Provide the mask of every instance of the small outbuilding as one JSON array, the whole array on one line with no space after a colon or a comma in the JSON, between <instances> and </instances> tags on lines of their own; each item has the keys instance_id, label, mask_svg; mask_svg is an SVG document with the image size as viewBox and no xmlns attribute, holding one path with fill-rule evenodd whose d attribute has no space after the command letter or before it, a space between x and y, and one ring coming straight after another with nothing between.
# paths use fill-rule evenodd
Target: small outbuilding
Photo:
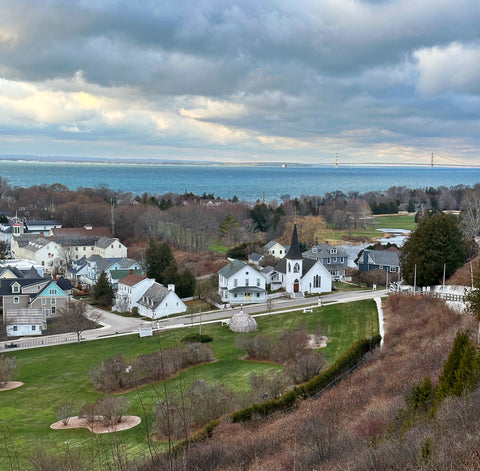
<instances>
[{"instance_id":1,"label":"small outbuilding","mask_svg":"<svg viewBox=\"0 0 480 471\"><path fill-rule=\"evenodd\" d=\"M246 313L242 309L238 313L234 314L230 320L229 325L230 330L234 332L241 333L246 333L253 332L258 330L258 325L256 321L253 317Z\"/></svg>"}]
</instances>

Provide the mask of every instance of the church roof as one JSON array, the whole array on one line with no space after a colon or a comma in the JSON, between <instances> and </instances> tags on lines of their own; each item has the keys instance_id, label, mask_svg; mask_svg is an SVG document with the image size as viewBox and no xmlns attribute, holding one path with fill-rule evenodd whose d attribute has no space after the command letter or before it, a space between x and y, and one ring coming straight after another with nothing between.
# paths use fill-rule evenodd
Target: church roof
<instances>
[{"instance_id":1,"label":"church roof","mask_svg":"<svg viewBox=\"0 0 480 471\"><path fill-rule=\"evenodd\" d=\"M298 260L303 258L299 247L297 228L296 223L294 226L290 247L286 255L285 254L285 259Z\"/></svg>"},{"instance_id":2,"label":"church roof","mask_svg":"<svg viewBox=\"0 0 480 471\"><path fill-rule=\"evenodd\" d=\"M303 258L302 269L302 278L313 266L318 261L314 259L309 259ZM279 260L275 267L275 271L286 274L286 270L287 262L286 257L284 258ZM301 256L300 259L302 258Z\"/></svg>"}]
</instances>

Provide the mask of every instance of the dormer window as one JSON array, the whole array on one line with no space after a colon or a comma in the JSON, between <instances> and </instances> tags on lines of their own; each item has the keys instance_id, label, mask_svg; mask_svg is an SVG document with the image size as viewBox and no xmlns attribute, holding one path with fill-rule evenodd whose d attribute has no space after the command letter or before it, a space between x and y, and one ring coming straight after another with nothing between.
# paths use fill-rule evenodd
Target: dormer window
<instances>
[{"instance_id":1,"label":"dormer window","mask_svg":"<svg viewBox=\"0 0 480 471\"><path fill-rule=\"evenodd\" d=\"M312 247L312 253L317 253L318 251L317 247L313 246L315 247Z\"/></svg>"},{"instance_id":2,"label":"dormer window","mask_svg":"<svg viewBox=\"0 0 480 471\"><path fill-rule=\"evenodd\" d=\"M336 248L332 248L330 252L332 254L336 254L337 253L337 249Z\"/></svg>"},{"instance_id":3,"label":"dormer window","mask_svg":"<svg viewBox=\"0 0 480 471\"><path fill-rule=\"evenodd\" d=\"M12 292L15 293L20 293L20 286L18 284L14 284L12 287Z\"/></svg>"}]
</instances>

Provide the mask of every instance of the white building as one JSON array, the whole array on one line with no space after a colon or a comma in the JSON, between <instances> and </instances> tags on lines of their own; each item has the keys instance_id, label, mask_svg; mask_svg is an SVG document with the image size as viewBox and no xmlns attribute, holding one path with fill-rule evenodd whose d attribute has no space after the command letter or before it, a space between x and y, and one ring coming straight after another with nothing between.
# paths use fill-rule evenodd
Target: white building
<instances>
[{"instance_id":1,"label":"white building","mask_svg":"<svg viewBox=\"0 0 480 471\"><path fill-rule=\"evenodd\" d=\"M318 294L332 291L332 277L330 273L319 260L308 259L303 257L299 247L297 229L295 224L289 250L283 259L278 262L275 268L276 276L272 277L272 283L276 283L285 289L285 292L292 297L301 297L305 294Z\"/></svg>"},{"instance_id":2,"label":"white building","mask_svg":"<svg viewBox=\"0 0 480 471\"><path fill-rule=\"evenodd\" d=\"M219 281L219 285L218 292L223 302L233 304L258 303L265 302L267 298L266 285L266 281L265 276L251 266L238 260L234 260L218 271Z\"/></svg>"},{"instance_id":3,"label":"white building","mask_svg":"<svg viewBox=\"0 0 480 471\"><path fill-rule=\"evenodd\" d=\"M139 315L154 319L158 319L164 317L174 314L182 313L187 311L187 307L179 297L175 294L175 287L173 284L169 284L167 288L156 282L147 289L137 302Z\"/></svg>"},{"instance_id":4,"label":"white building","mask_svg":"<svg viewBox=\"0 0 480 471\"><path fill-rule=\"evenodd\" d=\"M115 303L114 310L121 312L131 311L135 307L140 308L137 302L146 291L155 283L154 279L147 278L143 276L135 274L133 270L130 274L118 281L118 287L115 299Z\"/></svg>"}]
</instances>

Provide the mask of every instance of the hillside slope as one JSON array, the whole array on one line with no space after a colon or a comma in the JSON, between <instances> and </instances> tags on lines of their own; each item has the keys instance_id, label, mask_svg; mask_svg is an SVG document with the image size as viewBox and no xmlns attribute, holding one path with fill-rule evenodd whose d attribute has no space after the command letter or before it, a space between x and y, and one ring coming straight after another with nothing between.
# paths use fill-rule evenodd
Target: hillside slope
<instances>
[{"instance_id":1,"label":"hillside slope","mask_svg":"<svg viewBox=\"0 0 480 471\"><path fill-rule=\"evenodd\" d=\"M469 421L469 428L456 422L456 436L452 437L446 425L460 414L464 418L469 416L465 400L447 401L438 411L437 419L410 429L397 430L392 426L400 408L405 407L405 397L413 385L421 382L428 374L435 385L459 329L476 330L477 326L472 317L451 311L441 300L393 295L385 303L386 334L384 347L370 354L365 364L340 383L314 400L304 401L296 411L264 421L260 420L245 424L223 423L215 430L211 439L191 447L185 455L175 463L157 462L155 466L146 465L144 469L207 470L313 470L343 470L425 469L446 470L479 469L464 464L470 457L474 458L480 439L479 426L474 419ZM431 437L432 443L427 459L422 459L422 452L426 439ZM480 392L477 406L480 411ZM452 460L445 460L446 453Z\"/></svg>"}]
</instances>

